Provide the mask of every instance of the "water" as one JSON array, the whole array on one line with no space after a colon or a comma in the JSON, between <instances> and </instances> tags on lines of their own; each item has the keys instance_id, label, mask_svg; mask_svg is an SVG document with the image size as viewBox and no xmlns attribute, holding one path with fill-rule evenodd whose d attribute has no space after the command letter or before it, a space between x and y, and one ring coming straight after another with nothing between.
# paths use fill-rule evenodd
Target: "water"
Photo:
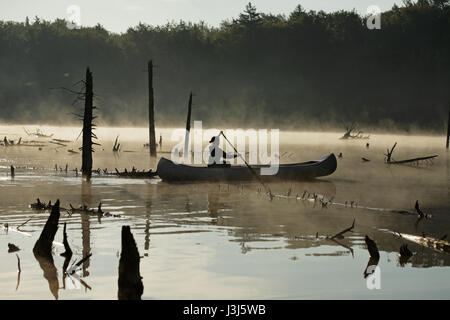
<instances>
[{"instance_id":1,"label":"water","mask_svg":"<svg viewBox=\"0 0 450 320\"><path fill-rule=\"evenodd\" d=\"M450 298L450 256L399 238L392 231L439 238L449 232L450 218L449 159L444 147L444 137L372 135L370 140L341 141L341 133L281 132L281 163L308 161L332 152L344 154L334 175L311 182L269 183L276 197L271 201L257 190L262 188L256 183L234 184L166 184L157 179L139 180L94 175L91 184L85 183L70 170L80 168L81 154L68 154L67 149L78 150L80 140L66 146L50 145L43 139L26 137L21 126L2 127L0 134L14 140L41 140L46 145L40 150L36 147L0 147L0 224L9 223L10 231L0 230L0 299L117 299L121 225L130 225L142 259L140 264L144 287L143 299L359 299ZM37 213L28 206L39 197L43 201L60 199L62 207L79 206L83 203L95 209L101 201L103 210L121 216L99 218L95 216L61 214L60 223L67 222L69 244L74 252L73 262L92 252L92 256L82 267L82 280L90 287L71 285L62 281L63 247L54 245L54 262L59 278L48 281L32 253L32 249L48 217L48 213ZM94 167L109 170L135 167L141 169L155 168L158 160L150 160L143 146L146 140L147 129L123 128L102 128L97 131L102 146L95 148ZM366 234L376 241L380 254L381 289L368 290L363 274L369 260L364 238ZM424 155L439 154L432 165L410 166L389 166L383 163L385 150L398 141L393 157L398 160ZM54 138L75 140L81 129L42 127L44 133L55 133ZM318 201L300 199L305 190L332 199L333 204L324 209ZM398 262L398 250L404 242L415 254L404 267ZM415 200L433 217L416 224L417 216L413 214ZM354 218L356 222L354 230L335 242L325 239L350 226ZM170 150L173 144L170 140L172 129L156 130L163 135L163 150ZM21 269L19 284L16 253L8 253L8 242L19 246ZM123 150L119 155L113 155L112 148L117 133ZM16 166L16 178L9 177L9 165ZM62 224L55 237L55 242L62 243ZM54 171L55 164L63 168L68 164L69 172ZM22 234L13 230L30 219L21 229ZM369 158L371 162L362 162L361 157Z\"/></svg>"}]
</instances>

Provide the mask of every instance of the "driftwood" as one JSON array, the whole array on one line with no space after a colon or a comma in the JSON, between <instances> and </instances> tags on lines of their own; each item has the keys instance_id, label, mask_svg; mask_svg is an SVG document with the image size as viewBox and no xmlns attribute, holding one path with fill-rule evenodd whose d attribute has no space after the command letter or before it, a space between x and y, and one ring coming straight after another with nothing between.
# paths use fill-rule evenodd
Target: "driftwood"
<instances>
[{"instance_id":1,"label":"driftwood","mask_svg":"<svg viewBox=\"0 0 450 320\"><path fill-rule=\"evenodd\" d=\"M153 172L151 169L148 171L142 170L144 171L139 171L133 167L131 171L129 171L125 168L123 172L120 172L116 167L115 170L115 175L119 176L117 177L136 178L152 178L158 175L157 172Z\"/></svg>"},{"instance_id":2,"label":"driftwood","mask_svg":"<svg viewBox=\"0 0 450 320\"><path fill-rule=\"evenodd\" d=\"M346 128L346 132L345 133L340 139L369 139L370 137L370 135L365 135L364 136L363 131L359 131L355 133L354 133L356 129L356 125L354 122L351 126L347 126Z\"/></svg>"},{"instance_id":3,"label":"driftwood","mask_svg":"<svg viewBox=\"0 0 450 320\"><path fill-rule=\"evenodd\" d=\"M140 256L133 236L129 226L122 226L122 247L119 264L118 293L118 300L140 300L143 293L143 287L142 278L140 274Z\"/></svg>"},{"instance_id":4,"label":"driftwood","mask_svg":"<svg viewBox=\"0 0 450 320\"><path fill-rule=\"evenodd\" d=\"M52 139L52 141L63 143L69 143L73 142L69 140L57 139L53 138L55 139Z\"/></svg>"},{"instance_id":5,"label":"driftwood","mask_svg":"<svg viewBox=\"0 0 450 320\"><path fill-rule=\"evenodd\" d=\"M349 227L340 232L329 238L329 239L333 240L331 239L342 239L344 234L353 230L355 225L355 220L354 218L352 225Z\"/></svg>"},{"instance_id":6,"label":"driftwood","mask_svg":"<svg viewBox=\"0 0 450 320\"><path fill-rule=\"evenodd\" d=\"M70 203L70 208L68 211L70 215L74 214L75 213L92 215L96 215L102 217L122 217L119 215L112 214L108 212L105 213L101 208L102 205L100 201L97 211L89 209L86 205L85 205L78 208L73 207Z\"/></svg>"},{"instance_id":7,"label":"driftwood","mask_svg":"<svg viewBox=\"0 0 450 320\"><path fill-rule=\"evenodd\" d=\"M68 146L67 145L60 142L52 141L47 142L53 144L58 145L64 147Z\"/></svg>"},{"instance_id":8,"label":"driftwood","mask_svg":"<svg viewBox=\"0 0 450 320\"><path fill-rule=\"evenodd\" d=\"M437 155L426 156L414 158L402 160L396 161L398 160L393 160L392 155L393 152L397 144L397 142L395 142L395 143L391 149L392 150L387 149L387 154L385 154L386 158L385 157L385 162L388 164L400 164L415 163L419 164L420 161L433 162L431 161L435 158L439 156Z\"/></svg>"},{"instance_id":9,"label":"driftwood","mask_svg":"<svg viewBox=\"0 0 450 320\"><path fill-rule=\"evenodd\" d=\"M53 206L50 200L48 204L46 204L41 202L39 198L38 197L36 203L31 204L30 206L32 209L42 211L51 210Z\"/></svg>"},{"instance_id":10,"label":"driftwood","mask_svg":"<svg viewBox=\"0 0 450 320\"><path fill-rule=\"evenodd\" d=\"M54 134L47 135L43 133L40 129L35 129L37 130L33 133L28 131L24 128L23 128L25 132L28 136L35 136L39 138L49 138L53 137Z\"/></svg>"}]
</instances>

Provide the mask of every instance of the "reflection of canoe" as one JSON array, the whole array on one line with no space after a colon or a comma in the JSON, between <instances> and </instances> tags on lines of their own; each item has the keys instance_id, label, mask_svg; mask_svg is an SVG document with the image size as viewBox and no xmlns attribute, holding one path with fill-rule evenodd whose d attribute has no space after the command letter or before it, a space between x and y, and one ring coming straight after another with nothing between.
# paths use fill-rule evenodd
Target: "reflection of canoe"
<instances>
[{"instance_id":1,"label":"reflection of canoe","mask_svg":"<svg viewBox=\"0 0 450 320\"><path fill-rule=\"evenodd\" d=\"M415 235L400 233L393 233L397 235L398 235L402 238L406 239L417 244L431 249L437 252L441 253L445 253L449 254L450 252L450 244L449 242L442 239L438 239L423 235L424 236L419 236Z\"/></svg>"},{"instance_id":2,"label":"reflection of canoe","mask_svg":"<svg viewBox=\"0 0 450 320\"><path fill-rule=\"evenodd\" d=\"M157 172L160 178L165 181L231 181L229 180L239 181L252 180L254 177L250 170L244 166L220 167L197 167L177 164L165 158L161 158L157 167ZM270 180L276 179L281 180L307 180L332 174L337 169L337 162L333 153L317 160L302 163L286 164L281 164L276 175L261 175L261 179ZM257 174L260 174L260 168L269 166L252 166Z\"/></svg>"}]
</instances>

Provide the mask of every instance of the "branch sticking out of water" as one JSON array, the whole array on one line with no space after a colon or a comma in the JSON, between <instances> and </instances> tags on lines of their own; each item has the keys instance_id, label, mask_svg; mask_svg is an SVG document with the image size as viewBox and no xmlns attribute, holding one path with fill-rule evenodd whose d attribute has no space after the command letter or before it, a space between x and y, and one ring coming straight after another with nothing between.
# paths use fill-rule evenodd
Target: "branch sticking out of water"
<instances>
[{"instance_id":1,"label":"branch sticking out of water","mask_svg":"<svg viewBox=\"0 0 450 320\"><path fill-rule=\"evenodd\" d=\"M331 237L330 239L341 238L342 238L343 235L348 232L352 231L355 225L355 220L354 218L352 225L348 228L347 228Z\"/></svg>"}]
</instances>

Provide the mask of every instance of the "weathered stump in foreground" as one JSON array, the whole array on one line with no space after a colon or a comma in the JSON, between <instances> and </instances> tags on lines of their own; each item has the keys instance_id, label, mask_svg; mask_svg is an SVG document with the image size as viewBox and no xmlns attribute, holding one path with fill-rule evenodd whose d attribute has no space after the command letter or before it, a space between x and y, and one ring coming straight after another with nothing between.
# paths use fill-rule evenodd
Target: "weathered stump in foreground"
<instances>
[{"instance_id":1,"label":"weathered stump in foreground","mask_svg":"<svg viewBox=\"0 0 450 320\"><path fill-rule=\"evenodd\" d=\"M140 300L143 293L143 287L142 278L140 275L140 256L133 236L129 226L122 226L122 249L119 263L118 296L118 300Z\"/></svg>"},{"instance_id":2,"label":"weathered stump in foreground","mask_svg":"<svg viewBox=\"0 0 450 320\"><path fill-rule=\"evenodd\" d=\"M44 278L48 281L50 290L55 298L58 299L58 295L59 285L57 274L57 270L54 264L52 254L52 245L56 232L57 232L60 214L60 204L59 200L57 200L45 225L42 232L33 249L34 255L44 273Z\"/></svg>"},{"instance_id":3,"label":"weathered stump in foreground","mask_svg":"<svg viewBox=\"0 0 450 320\"><path fill-rule=\"evenodd\" d=\"M33 247L33 252L35 256L37 255L41 257L47 258L53 262L52 252L52 245L56 232L57 232L60 214L60 203L58 198L56 203L52 206L52 210L48 219L39 238L35 244L34 249Z\"/></svg>"}]
</instances>

